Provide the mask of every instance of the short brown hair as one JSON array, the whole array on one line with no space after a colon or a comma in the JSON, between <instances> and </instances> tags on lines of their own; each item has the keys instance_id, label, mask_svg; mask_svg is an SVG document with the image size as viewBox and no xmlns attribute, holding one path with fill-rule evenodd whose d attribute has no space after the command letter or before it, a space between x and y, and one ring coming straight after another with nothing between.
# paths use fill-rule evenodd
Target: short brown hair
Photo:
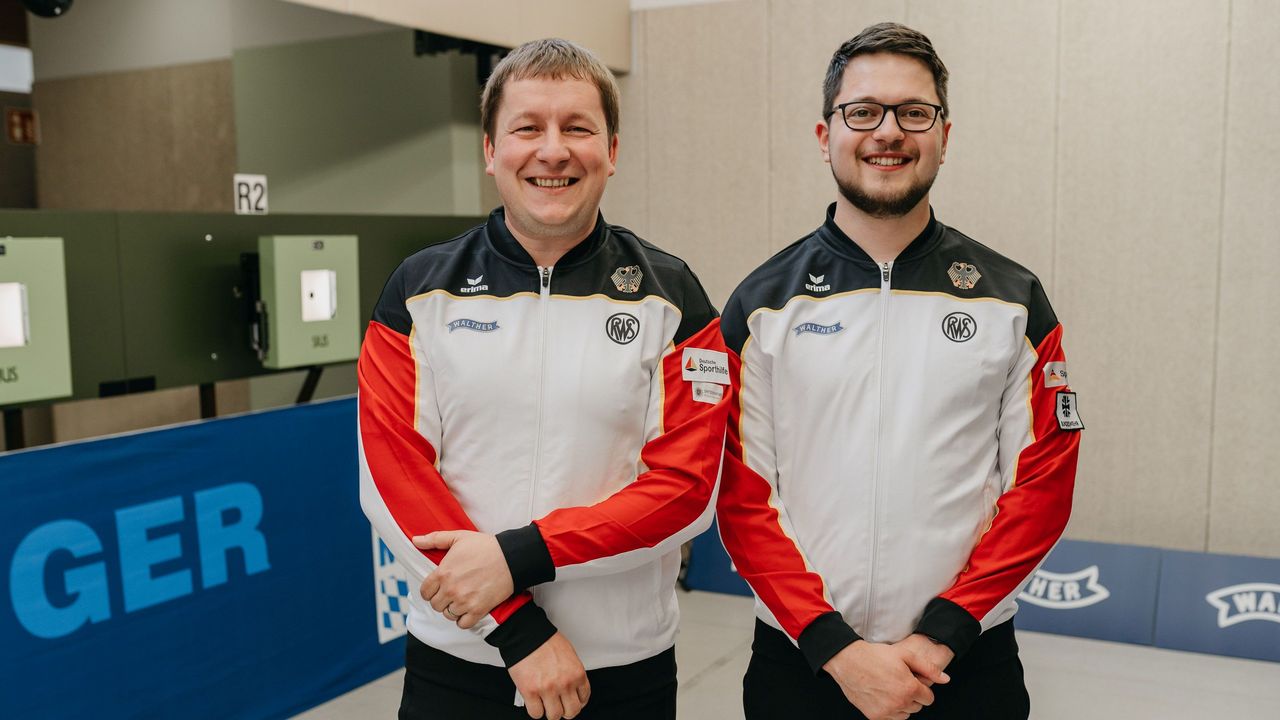
<instances>
[{"instance_id":1,"label":"short brown hair","mask_svg":"<svg viewBox=\"0 0 1280 720\"><path fill-rule=\"evenodd\" d=\"M849 62L856 56L877 53L889 53L906 55L922 61L933 75L936 90L942 109L941 114L944 120L949 114L947 95L948 72L928 37L918 31L900 24L886 22L867 27L856 36L842 44L832 56L823 85L823 118L829 116L842 83L844 72Z\"/></svg>"},{"instance_id":2,"label":"short brown hair","mask_svg":"<svg viewBox=\"0 0 1280 720\"><path fill-rule=\"evenodd\" d=\"M535 78L561 79L570 78L592 82L599 91L610 140L616 135L620 126L619 89L613 74L594 53L572 42L557 38L551 38L528 42L516 48L500 61L486 81L481 98L481 121L484 132L493 140L498 109L501 103L503 90L507 82Z\"/></svg>"}]
</instances>

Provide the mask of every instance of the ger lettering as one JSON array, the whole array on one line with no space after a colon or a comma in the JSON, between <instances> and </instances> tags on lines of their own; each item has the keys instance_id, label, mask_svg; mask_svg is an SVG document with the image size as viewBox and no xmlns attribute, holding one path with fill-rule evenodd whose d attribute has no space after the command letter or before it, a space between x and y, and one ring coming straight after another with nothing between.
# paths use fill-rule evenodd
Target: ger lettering
<instances>
[{"instance_id":1,"label":"ger lettering","mask_svg":"<svg viewBox=\"0 0 1280 720\"><path fill-rule=\"evenodd\" d=\"M23 628L36 637L53 639L69 635L85 625L109 620L122 609L111 607L112 587L119 587L125 615L180 598L195 592L194 572L198 570L200 587L206 590L229 582L228 556L240 556L245 576L270 570L266 539L258 528L264 512L261 494L253 484L238 482L195 492L190 500L194 511L192 518L185 517L184 496L174 496L115 510L113 528L96 529L76 519L58 519L33 528L19 543L9 566L9 589L13 610ZM189 557L182 541L183 530L194 524L195 558ZM109 557L104 553L100 530L114 532L116 553Z\"/></svg>"}]
</instances>

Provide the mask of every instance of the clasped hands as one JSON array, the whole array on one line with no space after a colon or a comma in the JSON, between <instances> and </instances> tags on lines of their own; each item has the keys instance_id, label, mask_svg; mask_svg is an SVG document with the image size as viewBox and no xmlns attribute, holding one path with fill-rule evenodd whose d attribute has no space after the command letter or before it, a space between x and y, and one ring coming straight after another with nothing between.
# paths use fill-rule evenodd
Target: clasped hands
<instances>
[{"instance_id":1,"label":"clasped hands","mask_svg":"<svg viewBox=\"0 0 1280 720\"><path fill-rule=\"evenodd\" d=\"M953 660L953 652L945 645L934 643L929 637L916 633L894 644L886 644L858 641L844 648L827 662L823 667L837 682L847 699L871 720L904 720L935 701L931 686L949 682L950 678L943 670Z\"/></svg>"},{"instance_id":2,"label":"clasped hands","mask_svg":"<svg viewBox=\"0 0 1280 720\"><path fill-rule=\"evenodd\" d=\"M463 629L470 629L499 604L514 594L514 583L504 555L494 535L472 531L456 530L435 532L412 538L414 545L423 550L444 550L447 554L421 584L420 593L433 609ZM558 632L533 652L507 670L526 704L525 708L530 717L555 720L574 718L589 701L590 687L584 666L566 637Z\"/></svg>"},{"instance_id":3,"label":"clasped hands","mask_svg":"<svg viewBox=\"0 0 1280 720\"><path fill-rule=\"evenodd\" d=\"M435 570L427 576L420 588L421 597L429 603L433 609L463 629L470 629L498 605L514 593L513 578L495 535L463 530L433 532L412 538L415 546L423 550L443 550L447 553Z\"/></svg>"}]
</instances>

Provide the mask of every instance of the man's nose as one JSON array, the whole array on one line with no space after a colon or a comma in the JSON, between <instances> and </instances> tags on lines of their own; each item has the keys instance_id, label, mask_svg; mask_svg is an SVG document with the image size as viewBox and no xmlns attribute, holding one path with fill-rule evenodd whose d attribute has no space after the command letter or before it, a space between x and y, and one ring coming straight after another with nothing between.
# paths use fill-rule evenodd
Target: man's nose
<instances>
[{"instance_id":1,"label":"man's nose","mask_svg":"<svg viewBox=\"0 0 1280 720\"><path fill-rule=\"evenodd\" d=\"M542 139L537 151L537 159L545 163L552 164L568 161L569 151L563 134L557 129L551 129L543 134Z\"/></svg>"},{"instance_id":2,"label":"man's nose","mask_svg":"<svg viewBox=\"0 0 1280 720\"><path fill-rule=\"evenodd\" d=\"M885 116L880 124L873 133L873 138L890 145L899 141L905 137L905 133L901 128L897 120L896 112L887 112Z\"/></svg>"}]
</instances>

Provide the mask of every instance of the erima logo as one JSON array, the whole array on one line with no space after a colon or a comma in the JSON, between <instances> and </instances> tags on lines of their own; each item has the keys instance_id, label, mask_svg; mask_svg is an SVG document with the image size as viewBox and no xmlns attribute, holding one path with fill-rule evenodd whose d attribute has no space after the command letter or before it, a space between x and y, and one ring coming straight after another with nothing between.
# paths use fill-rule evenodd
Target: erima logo
<instances>
[{"instance_id":1,"label":"erima logo","mask_svg":"<svg viewBox=\"0 0 1280 720\"><path fill-rule=\"evenodd\" d=\"M473 279L471 278L466 278L467 285L469 286L460 288L460 292L470 294L489 290L488 284L480 284L483 279L483 274Z\"/></svg>"},{"instance_id":2,"label":"erima logo","mask_svg":"<svg viewBox=\"0 0 1280 720\"><path fill-rule=\"evenodd\" d=\"M823 284L826 275L818 275L808 274L808 278L810 282L805 284L805 288L812 292L828 292L831 288L831 284Z\"/></svg>"},{"instance_id":3,"label":"erima logo","mask_svg":"<svg viewBox=\"0 0 1280 720\"><path fill-rule=\"evenodd\" d=\"M1099 583L1099 568L1095 565L1073 573L1061 574L1042 570L1038 570L1018 597L1019 600L1043 607L1054 609L1078 609L1099 603L1107 599L1110 595L1109 591Z\"/></svg>"},{"instance_id":4,"label":"erima logo","mask_svg":"<svg viewBox=\"0 0 1280 720\"><path fill-rule=\"evenodd\" d=\"M1278 610L1277 599L1280 595L1280 585L1268 583L1248 583L1222 588L1208 594L1205 600L1211 605L1218 609L1217 623L1220 628L1224 628L1241 623L1256 620L1265 620L1280 623L1280 610Z\"/></svg>"},{"instance_id":5,"label":"erima logo","mask_svg":"<svg viewBox=\"0 0 1280 720\"><path fill-rule=\"evenodd\" d=\"M838 333L844 329L840 322L830 325L822 325L817 323L807 322L796 326L793 330L797 337L806 333L811 333L823 335L828 335Z\"/></svg>"},{"instance_id":6,"label":"erima logo","mask_svg":"<svg viewBox=\"0 0 1280 720\"><path fill-rule=\"evenodd\" d=\"M449 332L451 333L459 329L465 329L477 332L491 332L500 329L497 321L489 322L480 322L469 319L460 319L448 323Z\"/></svg>"}]
</instances>

